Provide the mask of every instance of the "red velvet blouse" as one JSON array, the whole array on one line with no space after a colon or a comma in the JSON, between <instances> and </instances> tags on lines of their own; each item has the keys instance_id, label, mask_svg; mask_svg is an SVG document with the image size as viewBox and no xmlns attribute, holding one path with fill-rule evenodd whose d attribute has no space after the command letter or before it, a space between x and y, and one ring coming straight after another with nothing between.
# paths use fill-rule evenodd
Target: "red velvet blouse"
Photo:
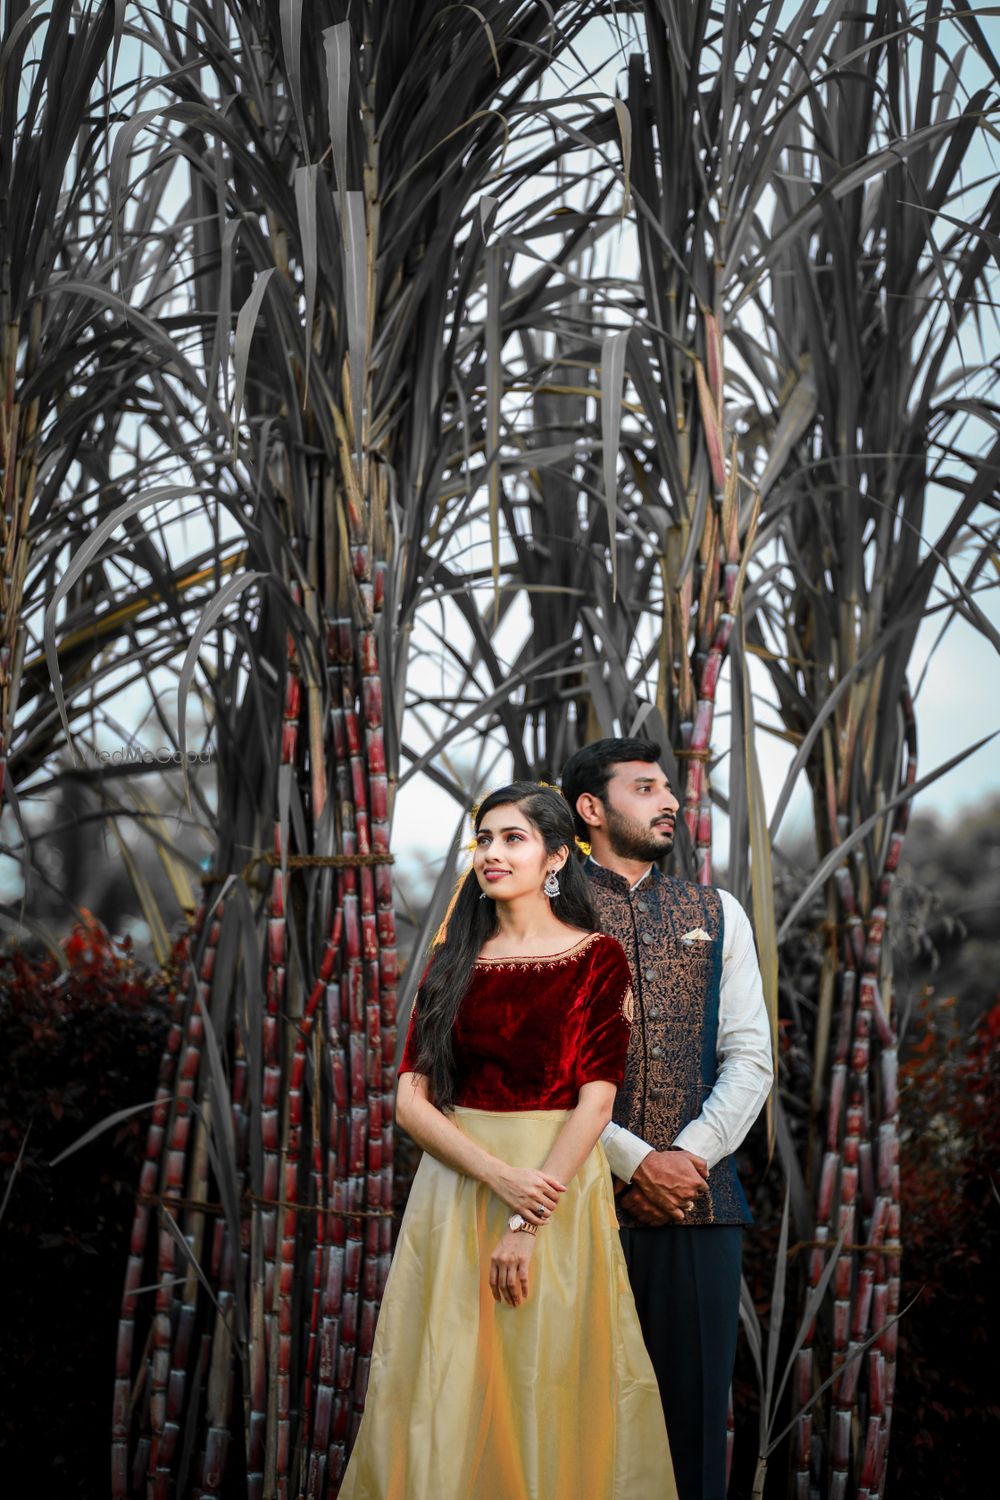
<instances>
[{"instance_id":1,"label":"red velvet blouse","mask_svg":"<svg viewBox=\"0 0 1000 1500\"><path fill-rule=\"evenodd\" d=\"M632 1017L631 971L618 941L602 933L591 933L563 953L548 957L477 960L454 1027L455 1104L492 1111L573 1109L580 1089L587 1082L603 1080L621 1085ZM415 1071L419 1042L419 1011L421 995L418 991L399 1073Z\"/></svg>"}]
</instances>

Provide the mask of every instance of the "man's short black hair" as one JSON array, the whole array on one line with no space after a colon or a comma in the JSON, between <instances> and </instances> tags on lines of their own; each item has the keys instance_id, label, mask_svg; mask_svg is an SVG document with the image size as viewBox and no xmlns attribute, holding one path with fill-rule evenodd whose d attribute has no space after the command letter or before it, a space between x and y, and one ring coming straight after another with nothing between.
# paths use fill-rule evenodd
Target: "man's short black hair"
<instances>
[{"instance_id":1,"label":"man's short black hair","mask_svg":"<svg viewBox=\"0 0 1000 1500\"><path fill-rule=\"evenodd\" d=\"M643 738L605 738L591 743L576 751L568 760L563 770L561 783L563 794L573 813L577 837L587 840L588 828L576 810L577 799L585 792L596 797L607 807L606 793L614 765L632 761L659 763L662 748L654 742Z\"/></svg>"}]
</instances>

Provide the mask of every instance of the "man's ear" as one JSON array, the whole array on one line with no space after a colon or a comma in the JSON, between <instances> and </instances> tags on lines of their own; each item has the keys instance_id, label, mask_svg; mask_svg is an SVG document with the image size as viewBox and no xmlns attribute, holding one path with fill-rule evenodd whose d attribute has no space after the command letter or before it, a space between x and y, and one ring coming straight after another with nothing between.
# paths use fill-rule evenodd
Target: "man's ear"
<instances>
[{"instance_id":1,"label":"man's ear","mask_svg":"<svg viewBox=\"0 0 1000 1500\"><path fill-rule=\"evenodd\" d=\"M591 794L585 792L578 797L575 805L577 813L588 827L603 827L605 820L605 811L600 799Z\"/></svg>"}]
</instances>

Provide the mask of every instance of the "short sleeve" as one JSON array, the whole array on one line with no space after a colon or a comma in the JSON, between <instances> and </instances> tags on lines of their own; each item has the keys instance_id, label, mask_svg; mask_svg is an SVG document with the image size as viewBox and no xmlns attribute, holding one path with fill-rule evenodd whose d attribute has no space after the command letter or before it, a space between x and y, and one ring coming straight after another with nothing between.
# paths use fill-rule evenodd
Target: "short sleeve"
<instances>
[{"instance_id":1,"label":"short sleeve","mask_svg":"<svg viewBox=\"0 0 1000 1500\"><path fill-rule=\"evenodd\" d=\"M420 1050L420 1014L424 983L430 970L432 959L426 966L412 1006L407 1036L397 1074L416 1071L417 1058Z\"/></svg>"},{"instance_id":2,"label":"short sleeve","mask_svg":"<svg viewBox=\"0 0 1000 1500\"><path fill-rule=\"evenodd\" d=\"M590 978L590 991L575 1069L574 1083L578 1089L588 1082L609 1081L619 1087L623 1080L633 1009L633 995L630 969L624 951L615 939L605 936L595 948Z\"/></svg>"},{"instance_id":3,"label":"short sleeve","mask_svg":"<svg viewBox=\"0 0 1000 1500\"><path fill-rule=\"evenodd\" d=\"M412 1007L408 1031L399 1067L398 1074L416 1071L416 1061L419 1050L420 1041L419 1032L419 994Z\"/></svg>"}]
</instances>

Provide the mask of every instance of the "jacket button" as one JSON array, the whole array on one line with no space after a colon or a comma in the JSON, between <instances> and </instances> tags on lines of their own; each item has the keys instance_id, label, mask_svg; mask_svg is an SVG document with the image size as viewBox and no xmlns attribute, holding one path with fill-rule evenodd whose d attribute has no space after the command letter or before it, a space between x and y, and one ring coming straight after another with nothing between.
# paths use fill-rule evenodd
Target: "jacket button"
<instances>
[{"instance_id":1,"label":"jacket button","mask_svg":"<svg viewBox=\"0 0 1000 1500\"><path fill-rule=\"evenodd\" d=\"M652 944L654 939L652 934L648 932L643 932L641 935L642 942L648 946Z\"/></svg>"},{"instance_id":2,"label":"jacket button","mask_svg":"<svg viewBox=\"0 0 1000 1500\"><path fill-rule=\"evenodd\" d=\"M662 1048L658 1045L654 1045L651 1049L651 1054L654 1059L659 1059L662 1055Z\"/></svg>"},{"instance_id":3,"label":"jacket button","mask_svg":"<svg viewBox=\"0 0 1000 1500\"><path fill-rule=\"evenodd\" d=\"M662 1013L659 1008L652 1008L649 1013L649 1018L654 1021L659 1019Z\"/></svg>"},{"instance_id":4,"label":"jacket button","mask_svg":"<svg viewBox=\"0 0 1000 1500\"><path fill-rule=\"evenodd\" d=\"M640 900L636 903L638 912L645 914L648 910L648 907L645 901Z\"/></svg>"},{"instance_id":5,"label":"jacket button","mask_svg":"<svg viewBox=\"0 0 1000 1500\"><path fill-rule=\"evenodd\" d=\"M646 969L643 973L643 979L648 983L652 983L656 977L655 971L651 969Z\"/></svg>"}]
</instances>

